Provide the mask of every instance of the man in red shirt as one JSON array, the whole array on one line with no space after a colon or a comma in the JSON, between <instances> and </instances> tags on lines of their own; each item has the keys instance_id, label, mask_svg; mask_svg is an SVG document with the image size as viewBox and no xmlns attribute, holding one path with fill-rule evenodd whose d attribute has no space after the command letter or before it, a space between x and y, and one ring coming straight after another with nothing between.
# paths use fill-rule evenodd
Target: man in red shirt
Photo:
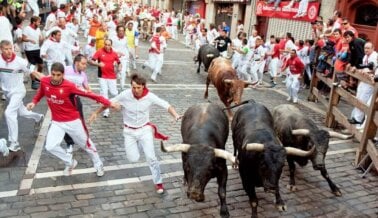
<instances>
[{"instance_id":1,"label":"man in red shirt","mask_svg":"<svg viewBox=\"0 0 378 218\"><path fill-rule=\"evenodd\" d=\"M115 70L115 64L119 65L118 66L118 71L122 71L122 66L119 58L117 53L112 49L112 39L106 39L104 43L104 47L96 51L92 58L91 64L98 66L98 73L100 88L100 92L103 97L108 98L108 90L112 96L118 95L117 84L117 74ZM103 117L107 118L109 115L109 109L106 109L103 114Z\"/></svg>"},{"instance_id":2,"label":"man in red shirt","mask_svg":"<svg viewBox=\"0 0 378 218\"><path fill-rule=\"evenodd\" d=\"M64 79L64 73L65 69L62 63L53 63L51 69L51 76L42 77L40 87L37 93L34 97L31 103L27 104L27 109L32 110L39 101L45 96L52 115L52 121L46 137L46 150L53 154L64 162L66 166L63 172L63 175L68 176L72 174L72 170L76 167L77 161L73 159L72 154L66 152L60 145L66 133L72 137L73 141L89 154L99 177L104 175L103 164L97 152L96 147L89 137L87 129L84 122L80 117L79 112L71 100L72 96L77 95L90 98L108 107L119 108L116 104L101 96L97 95L92 92L85 91L79 88L73 83Z\"/></svg>"},{"instance_id":3,"label":"man in red shirt","mask_svg":"<svg viewBox=\"0 0 378 218\"><path fill-rule=\"evenodd\" d=\"M303 75L304 67L305 67L303 63L297 55L296 50L294 49L290 51L290 57L284 64L282 70L283 71L287 68L289 68L290 74L289 72L289 77L287 78L286 85L288 92L289 96L286 101L290 101L293 100L293 103L298 103L298 93L300 86L300 79L301 79Z\"/></svg>"}]
</instances>

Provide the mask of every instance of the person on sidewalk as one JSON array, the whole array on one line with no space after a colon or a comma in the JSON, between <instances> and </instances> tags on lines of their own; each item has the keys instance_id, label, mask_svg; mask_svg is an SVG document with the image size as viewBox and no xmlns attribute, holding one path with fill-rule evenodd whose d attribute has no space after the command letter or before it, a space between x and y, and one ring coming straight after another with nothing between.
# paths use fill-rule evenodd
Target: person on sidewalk
<instances>
[{"instance_id":1,"label":"person on sidewalk","mask_svg":"<svg viewBox=\"0 0 378 218\"><path fill-rule=\"evenodd\" d=\"M161 44L160 37L161 27L156 27L156 32L151 39L151 46L149 50L149 57L147 61L141 66L143 70L146 66L153 70L151 77L151 80L155 82L156 82L156 79L157 75L161 73L161 69L163 64L163 52L162 50L163 48Z\"/></svg>"},{"instance_id":2,"label":"person on sidewalk","mask_svg":"<svg viewBox=\"0 0 378 218\"><path fill-rule=\"evenodd\" d=\"M122 65L119 58L117 53L112 49L112 40L106 39L104 43L104 48L98 49L89 62L93 65L98 66L98 75L100 87L100 92L103 97L108 98L108 91L112 96L116 96L118 94L117 85L117 74L115 69L115 65L118 65L118 71L121 71ZM103 117L108 118L109 116L109 109L106 109L103 114Z\"/></svg>"},{"instance_id":3,"label":"person on sidewalk","mask_svg":"<svg viewBox=\"0 0 378 218\"><path fill-rule=\"evenodd\" d=\"M361 73L364 74L369 75L372 70L373 68L374 70L377 65L378 67L378 54L374 49L374 45L370 42L366 42L364 46L364 51L365 55L363 58L362 66L363 66ZM373 94L374 90L374 87L364 82L360 81L357 88L356 97L359 101L369 105L370 104L369 100ZM351 118L347 120L351 124L362 124L365 118L365 113L361 110L356 107L352 110L351 114ZM371 69L368 68L369 64L370 66Z\"/></svg>"},{"instance_id":4,"label":"person on sidewalk","mask_svg":"<svg viewBox=\"0 0 378 218\"><path fill-rule=\"evenodd\" d=\"M151 171L153 180L157 193L163 193L164 191L159 163L155 155L153 138L164 140L168 140L168 137L163 135L157 131L157 127L152 123L150 121L149 115L152 105L157 105L165 109L178 121L181 117L169 103L152 93L148 90L145 78L137 74L133 74L131 77L131 89L128 89L122 92L111 100L114 103L119 103L122 108L123 121L124 127L123 131L124 139L124 144L127 158L130 162L134 162L138 161L140 156L138 147L142 147ZM96 118L106 107L101 107L90 115L89 123L93 122Z\"/></svg>"},{"instance_id":5,"label":"person on sidewalk","mask_svg":"<svg viewBox=\"0 0 378 218\"><path fill-rule=\"evenodd\" d=\"M77 88L75 84L65 79L64 78L65 69L63 64L57 62L52 64L51 69L51 75L40 78L41 85L31 103L27 104L27 109L32 110L44 96L46 98L48 106L51 111L52 119L51 124L47 133L45 149L65 163L65 168L63 172L63 176L70 176L74 168L77 166L78 162L73 158L72 154L66 152L60 145L66 133L72 137L73 141L89 154L96 170L97 176L102 177L104 174L103 164L96 149L95 145L90 138L86 127L84 121L80 119L80 114L76 107L71 100L71 95L77 95L87 97L101 103L106 107L118 108L119 106L105 98L96 94Z\"/></svg>"},{"instance_id":6,"label":"person on sidewalk","mask_svg":"<svg viewBox=\"0 0 378 218\"><path fill-rule=\"evenodd\" d=\"M64 79L68 80L74 83L77 87L87 91L87 92L91 92L91 90L89 86L88 81L87 75L85 71L87 67L87 59L84 55L80 54L74 58L74 64L70 66L66 66L65 69L64 75ZM82 120L84 120L84 116L82 103L78 95L73 95L70 99L79 112L81 121ZM65 134L64 139L67 144L67 151L68 153L72 153L74 142L72 138L69 134Z\"/></svg>"},{"instance_id":7,"label":"person on sidewalk","mask_svg":"<svg viewBox=\"0 0 378 218\"><path fill-rule=\"evenodd\" d=\"M6 98L9 102L4 112L7 125L8 129L9 150L13 151L17 151L21 149L18 139L18 116L25 117L25 118L34 119L35 123L35 128L39 128L43 120L44 115L42 114L31 112L27 110L23 103L23 99L26 95L26 91L24 83L24 72L35 75L35 72L31 72L28 68L28 62L24 59L16 55L13 51L13 45L11 41L6 40L2 40L0 43L1 54L0 63L0 84Z\"/></svg>"},{"instance_id":8,"label":"person on sidewalk","mask_svg":"<svg viewBox=\"0 0 378 218\"><path fill-rule=\"evenodd\" d=\"M300 86L300 80L303 75L304 69L305 66L297 55L297 53L295 49L294 49L290 51L290 57L284 64L282 68L282 72L283 71L288 68L289 70L289 75L286 82L286 86L288 91L289 98L288 96L287 101L293 101L293 103L298 103L298 93Z\"/></svg>"}]
</instances>

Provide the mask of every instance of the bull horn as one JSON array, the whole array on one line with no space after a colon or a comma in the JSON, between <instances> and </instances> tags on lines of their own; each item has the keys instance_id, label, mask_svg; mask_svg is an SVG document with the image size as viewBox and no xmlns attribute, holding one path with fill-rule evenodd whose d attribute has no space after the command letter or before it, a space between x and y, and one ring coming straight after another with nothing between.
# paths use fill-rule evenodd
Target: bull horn
<instances>
[{"instance_id":1,"label":"bull horn","mask_svg":"<svg viewBox=\"0 0 378 218\"><path fill-rule=\"evenodd\" d=\"M226 83L232 83L232 80L230 79L224 79L223 82Z\"/></svg>"},{"instance_id":2,"label":"bull horn","mask_svg":"<svg viewBox=\"0 0 378 218\"><path fill-rule=\"evenodd\" d=\"M293 131L292 129L292 134L295 135L306 135L304 136L309 135L310 131L311 130L305 129L294 129Z\"/></svg>"},{"instance_id":3,"label":"bull horn","mask_svg":"<svg viewBox=\"0 0 378 218\"><path fill-rule=\"evenodd\" d=\"M340 138L341 139L345 139L343 140L349 139L353 137L353 135L346 135L333 131L328 131L328 132L330 135L330 137Z\"/></svg>"},{"instance_id":4,"label":"bull horn","mask_svg":"<svg viewBox=\"0 0 378 218\"><path fill-rule=\"evenodd\" d=\"M231 161L234 165L235 163L235 158L232 153L229 152L222 149L215 149L217 148L214 149L215 157L223 158L223 159Z\"/></svg>"},{"instance_id":5,"label":"bull horn","mask_svg":"<svg viewBox=\"0 0 378 218\"><path fill-rule=\"evenodd\" d=\"M208 54L205 56L209 58L214 57L214 54Z\"/></svg>"},{"instance_id":6,"label":"bull horn","mask_svg":"<svg viewBox=\"0 0 378 218\"><path fill-rule=\"evenodd\" d=\"M176 152L180 151L183 152L187 152L189 150L190 146L190 144L178 144L167 147L164 146L163 141L161 141L161 151L166 152Z\"/></svg>"},{"instance_id":7,"label":"bull horn","mask_svg":"<svg viewBox=\"0 0 378 218\"><path fill-rule=\"evenodd\" d=\"M292 147L285 147L285 148L287 155L291 155L295 156L306 157L312 154L315 150L315 146L311 146L313 147L308 151L307 151L300 149Z\"/></svg>"},{"instance_id":8,"label":"bull horn","mask_svg":"<svg viewBox=\"0 0 378 218\"><path fill-rule=\"evenodd\" d=\"M245 145L244 148L245 149L249 151L263 151L264 149L264 144L258 143L249 143Z\"/></svg>"},{"instance_id":9,"label":"bull horn","mask_svg":"<svg viewBox=\"0 0 378 218\"><path fill-rule=\"evenodd\" d=\"M244 80L244 83L248 85L255 85L259 82L258 81L254 82L252 82Z\"/></svg>"}]
</instances>

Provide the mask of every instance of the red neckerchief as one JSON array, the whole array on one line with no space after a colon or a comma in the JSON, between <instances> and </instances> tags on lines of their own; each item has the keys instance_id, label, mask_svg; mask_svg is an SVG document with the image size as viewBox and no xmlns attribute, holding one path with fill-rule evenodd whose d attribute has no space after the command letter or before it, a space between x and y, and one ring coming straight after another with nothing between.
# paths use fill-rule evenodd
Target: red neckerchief
<instances>
[{"instance_id":1,"label":"red neckerchief","mask_svg":"<svg viewBox=\"0 0 378 218\"><path fill-rule=\"evenodd\" d=\"M142 95L139 97L134 95L134 92L133 95L137 100L138 100L146 96L149 92L148 88L144 87Z\"/></svg>"},{"instance_id":2,"label":"red neckerchief","mask_svg":"<svg viewBox=\"0 0 378 218\"><path fill-rule=\"evenodd\" d=\"M299 51L305 47L303 46L298 46L298 51Z\"/></svg>"},{"instance_id":3,"label":"red neckerchief","mask_svg":"<svg viewBox=\"0 0 378 218\"><path fill-rule=\"evenodd\" d=\"M7 64L11 62L15 59L16 55L15 53L12 53L12 56L10 58L6 58L3 53L2 55L1 53L1 55L3 59Z\"/></svg>"},{"instance_id":4,"label":"red neckerchief","mask_svg":"<svg viewBox=\"0 0 378 218\"><path fill-rule=\"evenodd\" d=\"M51 36L52 37L49 37L50 40L54 42L57 42L57 40Z\"/></svg>"},{"instance_id":5,"label":"red neckerchief","mask_svg":"<svg viewBox=\"0 0 378 218\"><path fill-rule=\"evenodd\" d=\"M33 29L36 30L38 28L34 25L32 24L28 25Z\"/></svg>"}]
</instances>

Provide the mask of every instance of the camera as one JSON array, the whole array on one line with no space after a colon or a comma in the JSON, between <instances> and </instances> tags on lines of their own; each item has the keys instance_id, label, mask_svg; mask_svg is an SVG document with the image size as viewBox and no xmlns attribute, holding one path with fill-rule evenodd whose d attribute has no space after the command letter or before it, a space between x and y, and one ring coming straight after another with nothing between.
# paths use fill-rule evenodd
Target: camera
<instances>
[{"instance_id":1,"label":"camera","mask_svg":"<svg viewBox=\"0 0 378 218\"><path fill-rule=\"evenodd\" d=\"M366 64L359 64L357 67L357 69L361 69L368 68L369 70L373 70L375 65L374 64L373 62L370 62Z\"/></svg>"}]
</instances>

